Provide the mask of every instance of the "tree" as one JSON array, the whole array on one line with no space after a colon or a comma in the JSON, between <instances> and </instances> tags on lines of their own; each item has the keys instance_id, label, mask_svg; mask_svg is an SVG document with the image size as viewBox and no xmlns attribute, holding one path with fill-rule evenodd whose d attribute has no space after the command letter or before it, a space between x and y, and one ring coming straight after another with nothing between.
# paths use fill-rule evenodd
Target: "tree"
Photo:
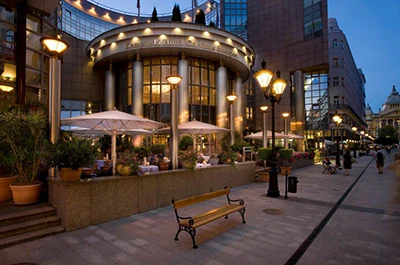
<instances>
[{"instance_id":1,"label":"tree","mask_svg":"<svg viewBox=\"0 0 400 265\"><path fill-rule=\"evenodd\" d=\"M389 145L396 144L400 141L399 140L398 134L396 128L391 125L386 125L386 126L380 129L379 130L379 138L375 141L378 143L384 145Z\"/></svg>"},{"instance_id":2,"label":"tree","mask_svg":"<svg viewBox=\"0 0 400 265\"><path fill-rule=\"evenodd\" d=\"M177 21L182 22L181 13L180 8L178 4L175 4L172 12L172 16L171 21Z\"/></svg>"},{"instance_id":3,"label":"tree","mask_svg":"<svg viewBox=\"0 0 400 265\"><path fill-rule=\"evenodd\" d=\"M201 24L206 25L206 20L204 11L200 9L198 13L196 14L195 21L196 24Z\"/></svg>"},{"instance_id":4,"label":"tree","mask_svg":"<svg viewBox=\"0 0 400 265\"><path fill-rule=\"evenodd\" d=\"M159 21L157 14L157 11L155 6L152 13L151 21L154 22Z\"/></svg>"}]
</instances>

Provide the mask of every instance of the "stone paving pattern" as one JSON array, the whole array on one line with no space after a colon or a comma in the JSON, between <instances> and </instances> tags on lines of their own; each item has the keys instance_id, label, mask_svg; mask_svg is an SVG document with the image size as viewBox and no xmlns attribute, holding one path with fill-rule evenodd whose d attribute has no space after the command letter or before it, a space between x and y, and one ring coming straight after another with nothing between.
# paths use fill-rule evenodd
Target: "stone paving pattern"
<instances>
[{"instance_id":1,"label":"stone paving pattern","mask_svg":"<svg viewBox=\"0 0 400 265\"><path fill-rule=\"evenodd\" d=\"M235 212L226 219L220 219L197 229L196 239L199 249L193 249L190 237L185 231L181 233L177 242L173 239L178 228L172 206L166 207L74 231L60 234L0 250L0 264L8 265L24 262L29 262L44 265L75 265L149 264L205 264L209 265L248 264L285 264L351 185L365 169L365 172L322 231L297 263L302 265L339 264L400 264L400 179L388 167L394 156L393 152L386 155L386 167L383 175L378 174L372 157L362 157L354 164L349 177L344 175L344 170L340 170L334 175L322 174L323 168L320 164L292 171L292 175L298 177L298 193L289 195L288 200L284 199L284 177L279 176L280 198L270 198L265 196L269 183L254 183L231 189L231 199L245 199L247 224L242 224L240 214ZM181 215L189 215L202 212L227 202L224 197L182 209ZM262 212L270 207L284 211L283 215L270 215Z\"/></svg>"}]
</instances>

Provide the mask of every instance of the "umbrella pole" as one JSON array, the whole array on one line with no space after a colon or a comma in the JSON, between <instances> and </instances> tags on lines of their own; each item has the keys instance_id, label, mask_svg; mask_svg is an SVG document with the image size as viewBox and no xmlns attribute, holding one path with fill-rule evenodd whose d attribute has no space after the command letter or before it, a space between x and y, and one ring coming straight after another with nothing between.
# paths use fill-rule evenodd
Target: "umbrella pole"
<instances>
[{"instance_id":1,"label":"umbrella pole","mask_svg":"<svg viewBox=\"0 0 400 265\"><path fill-rule=\"evenodd\" d=\"M113 163L113 176L115 176L116 162L116 136L115 131L112 136L112 140L111 145L112 145L111 156Z\"/></svg>"}]
</instances>

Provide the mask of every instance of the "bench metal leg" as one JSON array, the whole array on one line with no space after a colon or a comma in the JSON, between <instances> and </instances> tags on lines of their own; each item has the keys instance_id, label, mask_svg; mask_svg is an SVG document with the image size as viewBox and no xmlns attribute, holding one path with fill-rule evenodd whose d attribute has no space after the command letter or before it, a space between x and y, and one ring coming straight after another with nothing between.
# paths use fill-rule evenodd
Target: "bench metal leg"
<instances>
[{"instance_id":1,"label":"bench metal leg","mask_svg":"<svg viewBox=\"0 0 400 265\"><path fill-rule=\"evenodd\" d=\"M195 240L196 230L194 228L183 226L179 226L179 228L174 239L175 241L179 241L178 236L181 231L186 231L191 236L193 244L193 248L195 249L199 248L198 247L195 242Z\"/></svg>"},{"instance_id":2,"label":"bench metal leg","mask_svg":"<svg viewBox=\"0 0 400 265\"><path fill-rule=\"evenodd\" d=\"M179 225L179 228L174 239L176 241L180 240L178 238L179 233L183 230L181 225L180 227Z\"/></svg>"},{"instance_id":3,"label":"bench metal leg","mask_svg":"<svg viewBox=\"0 0 400 265\"><path fill-rule=\"evenodd\" d=\"M228 219L228 215L227 216L226 214L225 219Z\"/></svg>"},{"instance_id":4,"label":"bench metal leg","mask_svg":"<svg viewBox=\"0 0 400 265\"><path fill-rule=\"evenodd\" d=\"M244 223L245 225L246 222L244 218L245 208L242 209L238 211L241 215L242 217L242 223Z\"/></svg>"}]
</instances>

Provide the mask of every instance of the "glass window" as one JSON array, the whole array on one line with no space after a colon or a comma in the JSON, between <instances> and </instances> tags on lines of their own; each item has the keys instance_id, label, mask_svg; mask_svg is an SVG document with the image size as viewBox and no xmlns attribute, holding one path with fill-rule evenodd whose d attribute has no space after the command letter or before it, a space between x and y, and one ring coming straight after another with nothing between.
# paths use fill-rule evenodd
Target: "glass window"
<instances>
[{"instance_id":1,"label":"glass window","mask_svg":"<svg viewBox=\"0 0 400 265\"><path fill-rule=\"evenodd\" d=\"M130 87L132 86L132 69L129 69L127 72L127 86Z\"/></svg>"},{"instance_id":2,"label":"glass window","mask_svg":"<svg viewBox=\"0 0 400 265\"><path fill-rule=\"evenodd\" d=\"M28 50L26 50L26 64L27 66L35 68L39 70L41 69L41 55L38 53Z\"/></svg>"},{"instance_id":3,"label":"glass window","mask_svg":"<svg viewBox=\"0 0 400 265\"><path fill-rule=\"evenodd\" d=\"M171 92L170 85L168 84L163 84L162 87L161 92L162 90L162 94L161 101L163 103L170 103L171 97Z\"/></svg>"},{"instance_id":4,"label":"glass window","mask_svg":"<svg viewBox=\"0 0 400 265\"><path fill-rule=\"evenodd\" d=\"M190 103L195 104L201 104L200 89L200 87L198 86L192 86L192 102Z\"/></svg>"},{"instance_id":5,"label":"glass window","mask_svg":"<svg viewBox=\"0 0 400 265\"><path fill-rule=\"evenodd\" d=\"M146 104L150 103L150 86L148 85L144 85L143 88L143 103Z\"/></svg>"},{"instance_id":6,"label":"glass window","mask_svg":"<svg viewBox=\"0 0 400 265\"><path fill-rule=\"evenodd\" d=\"M27 47L37 50L37 51L41 51L41 47L42 48L40 40L41 36L32 32L31 32L27 30L26 33L26 43Z\"/></svg>"},{"instance_id":7,"label":"glass window","mask_svg":"<svg viewBox=\"0 0 400 265\"><path fill-rule=\"evenodd\" d=\"M154 103L160 103L160 95L161 97L160 85L152 85L151 88L151 102Z\"/></svg>"},{"instance_id":8,"label":"glass window","mask_svg":"<svg viewBox=\"0 0 400 265\"><path fill-rule=\"evenodd\" d=\"M32 15L27 15L26 22L26 28L30 30L40 34L41 32L41 20L38 18L31 16Z\"/></svg>"},{"instance_id":9,"label":"glass window","mask_svg":"<svg viewBox=\"0 0 400 265\"><path fill-rule=\"evenodd\" d=\"M161 77L160 66L158 65L153 65L151 69L152 70L151 75L151 79L152 83L159 83L161 79Z\"/></svg>"},{"instance_id":10,"label":"glass window","mask_svg":"<svg viewBox=\"0 0 400 265\"><path fill-rule=\"evenodd\" d=\"M201 104L204 105L208 105L208 88L206 87L202 87L201 92Z\"/></svg>"},{"instance_id":11,"label":"glass window","mask_svg":"<svg viewBox=\"0 0 400 265\"><path fill-rule=\"evenodd\" d=\"M201 69L201 84L204 86L208 86L208 79L209 81L208 74L208 69L202 68Z\"/></svg>"},{"instance_id":12,"label":"glass window","mask_svg":"<svg viewBox=\"0 0 400 265\"><path fill-rule=\"evenodd\" d=\"M150 66L146 66L144 67L143 68L144 75L143 79L144 84L150 84Z\"/></svg>"}]
</instances>

